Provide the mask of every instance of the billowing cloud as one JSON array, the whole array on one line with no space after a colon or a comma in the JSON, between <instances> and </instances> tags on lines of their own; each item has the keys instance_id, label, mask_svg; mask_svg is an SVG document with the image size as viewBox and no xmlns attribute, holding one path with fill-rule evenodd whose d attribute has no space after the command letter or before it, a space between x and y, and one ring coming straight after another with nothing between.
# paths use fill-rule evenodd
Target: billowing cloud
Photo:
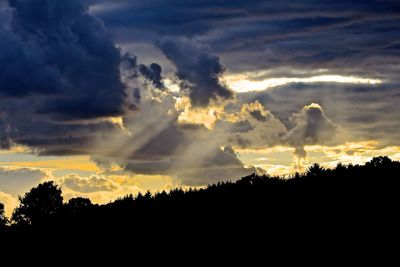
<instances>
[{"instance_id":1,"label":"billowing cloud","mask_svg":"<svg viewBox=\"0 0 400 267\"><path fill-rule=\"evenodd\" d=\"M267 146L273 146L280 143L283 135L287 132L286 127L269 111L257 101L250 103L237 106L238 111L234 112L232 111L227 113L218 120L216 124L215 130L226 135L226 140L232 145L243 148L261 148Z\"/></svg>"},{"instance_id":2,"label":"billowing cloud","mask_svg":"<svg viewBox=\"0 0 400 267\"><path fill-rule=\"evenodd\" d=\"M75 174L69 174L62 178L61 186L72 190L77 192L86 193L106 191L113 191L119 188L119 185L113 181L103 176L96 175L92 175L89 177L81 177Z\"/></svg>"},{"instance_id":3,"label":"billowing cloud","mask_svg":"<svg viewBox=\"0 0 400 267\"><path fill-rule=\"evenodd\" d=\"M192 122L188 116L184 122L178 121L182 111L176 108L176 103L171 99L169 105L165 100L170 98L167 92L163 92L160 102L154 102L154 99L142 100L138 105L138 111L125 120L125 124L131 135L108 140L106 144L116 148L115 152L110 152L97 155L93 160L107 169L114 163L120 166L126 171L138 174L155 175L168 175L177 179L185 185L200 185L228 179L235 179L254 172L262 174L263 170L252 166L246 166L231 146L241 149L258 149L280 145L288 145L294 147L298 156L305 145L316 144L325 144L334 139L338 127L327 117L322 108L317 104L311 104L304 107L297 113L292 114L292 127L287 127L269 111L257 101L250 104L234 105L207 115L214 117L215 122L211 129L196 121L196 115ZM143 130L153 129L150 134L142 136ZM203 110L198 109L197 112L208 112L208 108Z\"/></svg>"},{"instance_id":4,"label":"billowing cloud","mask_svg":"<svg viewBox=\"0 0 400 267\"><path fill-rule=\"evenodd\" d=\"M10 5L13 10L13 17L11 29L2 40L2 48L6 49L5 60L14 64L3 64L6 69L2 70L2 79L0 84L1 92L8 96L20 96L38 93L51 94L57 97L48 98L38 105L37 110L40 114L50 114L64 119L91 118L106 116L113 116L122 114L125 94L123 85L120 81L119 72L120 55L118 50L100 22L87 13L89 1L51 1L47 0L31 1L11 0Z\"/></svg>"},{"instance_id":5,"label":"billowing cloud","mask_svg":"<svg viewBox=\"0 0 400 267\"><path fill-rule=\"evenodd\" d=\"M293 127L293 122L289 119L292 115L311 103L319 103L328 117L337 125L338 125L345 136L342 136L340 142L375 140L381 143L382 146L390 146L398 144L397 134L400 129L398 122L400 118L397 105L399 98L399 92L400 86L397 84L384 84L337 84L332 83L321 83L311 84L295 83L282 86L267 91L238 94L238 98L242 103L246 103L250 101L258 101L265 106L283 123L289 128Z\"/></svg>"},{"instance_id":6,"label":"billowing cloud","mask_svg":"<svg viewBox=\"0 0 400 267\"><path fill-rule=\"evenodd\" d=\"M220 79L225 69L220 62L219 57L213 54L208 46L187 38L165 38L158 45L163 52L173 63L177 69L176 75L181 81L181 87L183 90L187 90L193 106L199 106L203 107L208 105L210 101L219 97L224 99L228 99L232 97L233 93Z\"/></svg>"},{"instance_id":7,"label":"billowing cloud","mask_svg":"<svg viewBox=\"0 0 400 267\"><path fill-rule=\"evenodd\" d=\"M43 0L33 1L11 0L8 7L11 11L12 21L8 28L0 28L0 62L3 67L0 74L0 136L2 147L8 148L12 143L22 144L38 149L41 154L88 154L88 142L98 133L118 131L119 127L108 118L122 115L126 109L125 100L126 96L125 87L120 78L120 65L121 57L118 49L100 21L88 14L89 1L57 1Z\"/></svg>"},{"instance_id":8,"label":"billowing cloud","mask_svg":"<svg viewBox=\"0 0 400 267\"><path fill-rule=\"evenodd\" d=\"M296 148L295 153L301 157L305 157L304 145L323 144L327 142L332 140L335 135L337 130L337 126L326 116L322 108L319 104L313 103L306 106L298 113L294 113L291 119L296 126L288 132L284 138L288 143Z\"/></svg>"},{"instance_id":9,"label":"billowing cloud","mask_svg":"<svg viewBox=\"0 0 400 267\"><path fill-rule=\"evenodd\" d=\"M149 65L151 66L142 65L144 64L139 65L139 70L142 75L151 81L156 88L160 89L164 89L165 87L164 83L163 83L161 74L162 70L162 69L160 65L156 63L153 63Z\"/></svg>"}]
</instances>

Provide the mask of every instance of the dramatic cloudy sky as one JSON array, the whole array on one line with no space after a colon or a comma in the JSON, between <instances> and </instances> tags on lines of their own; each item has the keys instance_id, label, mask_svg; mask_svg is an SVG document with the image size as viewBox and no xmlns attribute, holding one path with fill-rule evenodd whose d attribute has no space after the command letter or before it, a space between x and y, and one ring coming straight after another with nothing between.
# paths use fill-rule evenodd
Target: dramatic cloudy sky
<instances>
[{"instance_id":1,"label":"dramatic cloudy sky","mask_svg":"<svg viewBox=\"0 0 400 267\"><path fill-rule=\"evenodd\" d=\"M201 186L223 180L234 180L252 172L276 174L287 174L303 170L314 161L330 167L338 162L361 163L376 155L387 155L400 160L400 2L396 0L283 0L277 1L229 0L0 0L0 201L6 203L9 212L20 194L44 180L54 180L63 188L65 197L86 196L99 204L132 192L166 190L178 186Z\"/></svg>"}]
</instances>

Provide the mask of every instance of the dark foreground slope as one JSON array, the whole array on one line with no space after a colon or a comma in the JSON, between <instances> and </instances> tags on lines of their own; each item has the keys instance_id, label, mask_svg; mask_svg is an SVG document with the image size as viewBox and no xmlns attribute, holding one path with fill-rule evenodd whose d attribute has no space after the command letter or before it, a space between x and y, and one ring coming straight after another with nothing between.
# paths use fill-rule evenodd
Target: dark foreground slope
<instances>
[{"instance_id":1,"label":"dark foreground slope","mask_svg":"<svg viewBox=\"0 0 400 267\"><path fill-rule=\"evenodd\" d=\"M207 248L227 245L255 246L253 244L277 246L301 246L310 242L323 245L329 240L341 241L341 246L352 246L353 242L360 244L374 240L384 240L396 239L399 227L399 200L400 162L391 161L388 157L379 157L362 166L347 166L339 165L333 170L325 170L314 164L305 174L295 176L290 179L252 175L245 177L234 183L229 182L209 186L205 189L188 191L176 190L166 193L140 195L136 197L128 196L105 205L92 205L89 200L80 198L73 199L66 203L62 203L61 190L51 183L45 183L33 189L22 198L20 207L15 210L12 225L2 229L0 235L4 244L29 244L33 246L40 244L56 244L72 242L76 245L86 246L127 244L123 247L159 247L171 249L172 242L178 241L183 248L195 243L206 242Z\"/></svg>"}]
</instances>

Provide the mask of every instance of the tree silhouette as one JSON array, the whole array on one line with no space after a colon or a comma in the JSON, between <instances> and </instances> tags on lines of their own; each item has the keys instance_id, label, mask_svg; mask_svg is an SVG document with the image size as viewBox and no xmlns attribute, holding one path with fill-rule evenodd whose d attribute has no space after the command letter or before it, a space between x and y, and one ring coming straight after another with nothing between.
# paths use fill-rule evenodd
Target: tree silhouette
<instances>
[{"instance_id":1,"label":"tree silhouette","mask_svg":"<svg viewBox=\"0 0 400 267\"><path fill-rule=\"evenodd\" d=\"M67 204L65 205L66 209L70 211L71 212L76 213L84 210L92 206L90 199L81 197L76 197L78 198L73 198L69 200Z\"/></svg>"},{"instance_id":2,"label":"tree silhouette","mask_svg":"<svg viewBox=\"0 0 400 267\"><path fill-rule=\"evenodd\" d=\"M366 166L369 167L389 167L391 165L392 161L389 157L385 156L380 156L378 157L374 157L371 161L366 163Z\"/></svg>"},{"instance_id":3,"label":"tree silhouette","mask_svg":"<svg viewBox=\"0 0 400 267\"><path fill-rule=\"evenodd\" d=\"M31 225L38 224L47 220L58 212L62 208L63 204L63 198L61 194L61 189L52 182L45 182L30 190L30 192L26 193L23 197L19 196L19 200L20 204L14 211L12 215L12 221L19 225Z\"/></svg>"},{"instance_id":4,"label":"tree silhouette","mask_svg":"<svg viewBox=\"0 0 400 267\"><path fill-rule=\"evenodd\" d=\"M315 177L319 176L324 172L324 168L319 165L320 164L314 163L313 165L309 167L307 171L307 175Z\"/></svg>"},{"instance_id":5,"label":"tree silhouette","mask_svg":"<svg viewBox=\"0 0 400 267\"><path fill-rule=\"evenodd\" d=\"M0 203L0 228L2 228L6 226L8 221L5 215L4 206L4 204Z\"/></svg>"}]
</instances>

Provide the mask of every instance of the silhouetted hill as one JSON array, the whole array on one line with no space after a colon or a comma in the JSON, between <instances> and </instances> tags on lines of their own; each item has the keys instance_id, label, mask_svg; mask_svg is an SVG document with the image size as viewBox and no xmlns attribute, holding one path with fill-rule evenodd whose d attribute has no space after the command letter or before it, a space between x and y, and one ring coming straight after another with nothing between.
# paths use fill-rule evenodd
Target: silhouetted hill
<instances>
[{"instance_id":1,"label":"silhouetted hill","mask_svg":"<svg viewBox=\"0 0 400 267\"><path fill-rule=\"evenodd\" d=\"M207 242L211 247L243 240L249 241L240 245L254 245L255 240L264 246L300 246L304 240L323 244L328 240L341 241L341 246L351 246L352 242L360 243L382 238L392 239L396 238L399 226L398 222L399 200L400 162L393 161L386 157L378 157L363 165L339 165L333 169L324 169L315 163L305 174L297 174L289 179L278 177L251 175L234 182L218 183L204 189L183 191L178 189L153 195L149 193L142 195L125 197L104 205L94 205L86 198L75 198L63 203L60 189L51 182L46 182L33 189L20 198L20 206L14 211L11 225L1 227L0 237L8 244L26 244L71 242L95 245L99 242L110 244L128 244L133 247L137 246L168 247L171 240L179 241L183 246L198 242ZM3 215L0 220L4 224L5 220Z\"/></svg>"}]
</instances>

